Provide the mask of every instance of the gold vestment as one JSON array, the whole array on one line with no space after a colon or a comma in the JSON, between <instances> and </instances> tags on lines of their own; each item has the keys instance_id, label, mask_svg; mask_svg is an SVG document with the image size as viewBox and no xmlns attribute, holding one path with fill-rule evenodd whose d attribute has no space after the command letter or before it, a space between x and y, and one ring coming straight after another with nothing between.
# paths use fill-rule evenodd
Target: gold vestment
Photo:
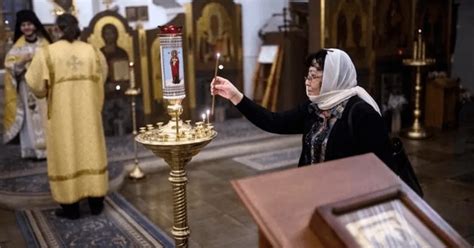
<instances>
[{"instance_id":1,"label":"gold vestment","mask_svg":"<svg viewBox=\"0 0 474 248\"><path fill-rule=\"evenodd\" d=\"M47 46L50 43L45 39L39 36L35 42L27 42L24 36L21 36L15 43L6 55L5 62L6 73L4 75L4 99L5 99L3 124L4 124L3 142L8 143L20 134L21 157L26 158L46 158L45 124L46 120L46 103L44 99L37 99L28 88L24 79L24 74L30 63L25 60L27 57L31 56L41 47Z\"/></svg>"},{"instance_id":2,"label":"gold vestment","mask_svg":"<svg viewBox=\"0 0 474 248\"><path fill-rule=\"evenodd\" d=\"M90 45L80 41L68 42L64 40L60 40L38 51L35 55L25 77L28 84L37 97L46 97L48 105L47 136L48 158L48 175L53 199L59 203L66 204L74 203L85 197L100 197L105 195L108 189L107 157L101 115L104 98L104 82L107 71L107 64L101 52Z\"/></svg>"}]
</instances>

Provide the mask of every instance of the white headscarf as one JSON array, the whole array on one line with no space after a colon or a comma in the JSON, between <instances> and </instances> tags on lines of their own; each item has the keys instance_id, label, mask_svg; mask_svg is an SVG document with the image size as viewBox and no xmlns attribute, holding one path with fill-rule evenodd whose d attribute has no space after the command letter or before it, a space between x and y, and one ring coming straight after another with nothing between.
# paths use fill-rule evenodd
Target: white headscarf
<instances>
[{"instance_id":1,"label":"white headscarf","mask_svg":"<svg viewBox=\"0 0 474 248\"><path fill-rule=\"evenodd\" d=\"M339 104L357 94L362 99L369 104L380 114L380 110L377 104L371 96L362 88L357 85L357 77L355 67L347 53L339 49L329 48L325 60L320 95L316 96L310 96L307 91L307 94L312 103L316 103L320 109L325 110L331 109Z\"/></svg>"}]
</instances>

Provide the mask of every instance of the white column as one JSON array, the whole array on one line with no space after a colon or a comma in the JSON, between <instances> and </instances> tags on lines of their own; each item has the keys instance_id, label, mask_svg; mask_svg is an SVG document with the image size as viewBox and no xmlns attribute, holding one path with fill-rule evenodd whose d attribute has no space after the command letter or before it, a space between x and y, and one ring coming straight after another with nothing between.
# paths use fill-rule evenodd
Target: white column
<instances>
[{"instance_id":1,"label":"white column","mask_svg":"<svg viewBox=\"0 0 474 248\"><path fill-rule=\"evenodd\" d=\"M241 0L236 2L240 2L242 5L242 9L243 55L244 85L244 94L252 99L253 95L252 89L253 91L252 79L260 47L262 42L258 35L259 30L270 18L275 13L281 13L284 7L287 6L287 0Z\"/></svg>"},{"instance_id":2,"label":"white column","mask_svg":"<svg viewBox=\"0 0 474 248\"><path fill-rule=\"evenodd\" d=\"M55 18L56 18L54 14L52 14L53 8L54 5L48 0L33 0L32 3L34 12L35 12L39 19L43 24L51 24L55 22Z\"/></svg>"}]
</instances>

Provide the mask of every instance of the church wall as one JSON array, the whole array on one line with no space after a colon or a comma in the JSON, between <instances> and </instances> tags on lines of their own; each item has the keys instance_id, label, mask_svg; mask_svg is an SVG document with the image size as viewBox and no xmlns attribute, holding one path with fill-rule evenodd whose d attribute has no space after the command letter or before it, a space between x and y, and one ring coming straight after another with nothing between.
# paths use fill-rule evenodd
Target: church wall
<instances>
[{"instance_id":1,"label":"church wall","mask_svg":"<svg viewBox=\"0 0 474 248\"><path fill-rule=\"evenodd\" d=\"M281 13L283 8L288 5L288 0L235 0L236 3L242 4L242 32L244 76L244 93L251 97L252 95L252 78L262 40L257 35L258 31L274 13ZM147 5L149 13L149 21L144 23L144 29L151 29L168 22L177 14L183 11L182 9L171 9L166 10L159 6L153 4L153 0L114 0L110 7L119 6L119 13L125 17L125 6L140 6ZM105 6L102 1L92 0L75 0L76 8L78 11L78 19L82 28L88 25L93 16L99 12L105 10ZM33 7L38 16L43 23L50 24L54 23L55 17L52 13L54 6L50 0L32 0ZM176 0L180 4L188 3L192 1L186 0Z\"/></svg>"},{"instance_id":2,"label":"church wall","mask_svg":"<svg viewBox=\"0 0 474 248\"><path fill-rule=\"evenodd\" d=\"M474 70L472 70L474 63L474 52L472 44L474 44L474 27L473 23L474 17L474 1L470 0L458 0L459 6L458 11L458 22L456 30L457 35L453 59L452 76L461 78L460 84L472 92L474 92Z\"/></svg>"},{"instance_id":3,"label":"church wall","mask_svg":"<svg viewBox=\"0 0 474 248\"><path fill-rule=\"evenodd\" d=\"M245 95L252 97L253 94L252 79L260 47L262 42L258 35L258 31L274 13L281 13L283 8L288 5L288 0L242 0L240 1L234 1L242 4L243 51L244 91Z\"/></svg>"},{"instance_id":4,"label":"church wall","mask_svg":"<svg viewBox=\"0 0 474 248\"><path fill-rule=\"evenodd\" d=\"M111 6L119 6L119 12L122 16L126 16L125 11L126 7L133 6L148 6L148 15L149 19L147 22L143 22L144 29L151 29L155 28L159 25L165 24L170 20L167 15L167 11L163 8L154 4L152 0L115 0ZM105 6L102 4L100 4L100 11L105 10Z\"/></svg>"},{"instance_id":5,"label":"church wall","mask_svg":"<svg viewBox=\"0 0 474 248\"><path fill-rule=\"evenodd\" d=\"M32 0L33 9L36 13L41 22L45 24L54 24L56 17L53 13L54 5L50 0ZM93 11L93 3L97 1L94 0L81 0L79 1L75 1L76 5L76 9L79 11L78 20L81 27L87 26L92 18L96 12Z\"/></svg>"},{"instance_id":6,"label":"church wall","mask_svg":"<svg viewBox=\"0 0 474 248\"><path fill-rule=\"evenodd\" d=\"M115 0L110 6L111 10L115 6L119 6L118 9L119 13L125 17L125 8L128 6L148 6L148 11L149 21L143 23L145 29L151 29L168 22L170 20L178 13L183 10L179 9L167 10L154 4L152 0ZM75 2L78 13L77 17L78 17L81 28L88 26L90 21L95 14L106 9L105 5L101 1L93 0L76 0ZM46 24L51 24L55 22L55 17L52 13L54 6L50 0L32 0L33 8L42 22Z\"/></svg>"}]
</instances>

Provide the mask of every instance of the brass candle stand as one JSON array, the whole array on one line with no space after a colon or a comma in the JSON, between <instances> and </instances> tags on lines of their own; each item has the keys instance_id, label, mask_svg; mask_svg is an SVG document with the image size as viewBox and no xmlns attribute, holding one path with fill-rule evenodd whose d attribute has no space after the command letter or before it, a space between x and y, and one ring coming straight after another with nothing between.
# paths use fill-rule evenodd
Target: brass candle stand
<instances>
[{"instance_id":1,"label":"brass candle stand","mask_svg":"<svg viewBox=\"0 0 474 248\"><path fill-rule=\"evenodd\" d=\"M401 134L406 137L412 139L420 139L429 138L430 134L423 126L420 120L421 115L422 111L420 107L420 98L422 90L421 79L421 67L427 66L435 63L435 59L429 58L425 58L425 44L423 40L422 42L421 30L418 30L418 40L414 42L413 53L412 58L403 60L404 65L416 67L415 95L415 104L413 112L414 116L414 120L412 126L407 129L402 131Z\"/></svg>"},{"instance_id":2,"label":"brass candle stand","mask_svg":"<svg viewBox=\"0 0 474 248\"><path fill-rule=\"evenodd\" d=\"M135 88L135 80L133 66L134 66L133 62L130 62L129 66L130 72L130 88L129 88L125 91L125 95L129 96L131 97L132 119L133 137L137 137L136 136L137 134L136 111L136 97L141 93L139 88ZM141 169L139 165L137 155L138 157L137 150L137 144L134 138L133 142L134 148L134 166L132 170L129 174L129 178L137 180L145 177L145 175Z\"/></svg>"},{"instance_id":3,"label":"brass candle stand","mask_svg":"<svg viewBox=\"0 0 474 248\"><path fill-rule=\"evenodd\" d=\"M182 99L168 100L169 104L167 108L167 113L171 116L171 120L165 125L161 121L155 125L149 124L145 127L141 127L139 133L136 137L135 140L143 145L157 156L162 158L167 162L171 169L168 180L170 181L173 192L173 208L174 224L171 232L174 237L176 247L188 247L188 238L190 234L190 230L187 223L187 210L186 187L187 180L185 165L204 147L218 135L209 122L196 122L194 127L189 120L184 122L179 118L183 111L181 103Z\"/></svg>"}]
</instances>

